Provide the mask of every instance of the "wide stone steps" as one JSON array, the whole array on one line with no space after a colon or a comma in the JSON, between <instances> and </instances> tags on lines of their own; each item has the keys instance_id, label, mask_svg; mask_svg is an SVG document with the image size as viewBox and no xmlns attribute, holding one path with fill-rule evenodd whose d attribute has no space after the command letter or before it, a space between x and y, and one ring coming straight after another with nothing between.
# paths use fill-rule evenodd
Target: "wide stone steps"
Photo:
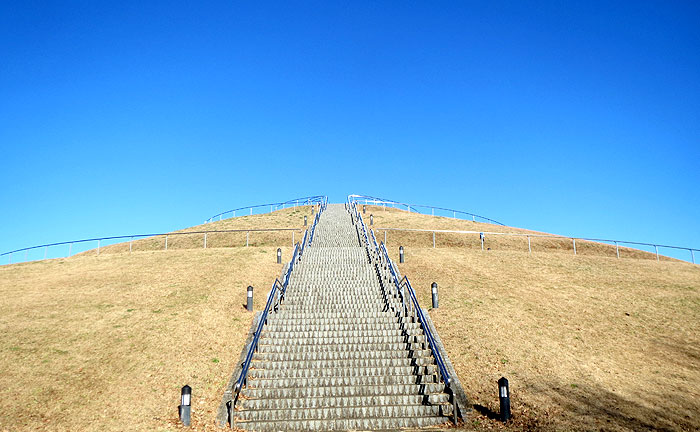
<instances>
[{"instance_id":1,"label":"wide stone steps","mask_svg":"<svg viewBox=\"0 0 700 432\"><path fill-rule=\"evenodd\" d=\"M351 216L342 206L328 206L319 219L313 241L296 264L282 303L268 317L235 410L235 427L247 430L273 431L282 430L392 430L440 425L448 421L454 407L439 378L439 371L420 324L412 317L403 316L401 303L383 269L378 270L371 260L373 255L362 246Z\"/></svg>"},{"instance_id":2,"label":"wide stone steps","mask_svg":"<svg viewBox=\"0 0 700 432\"><path fill-rule=\"evenodd\" d=\"M451 405L389 405L367 406L353 406L318 408L296 409L267 409L239 411L238 415L240 420L275 420L279 421L325 419L325 420L350 419L393 417L409 417L450 415L444 412L451 409Z\"/></svg>"}]
</instances>

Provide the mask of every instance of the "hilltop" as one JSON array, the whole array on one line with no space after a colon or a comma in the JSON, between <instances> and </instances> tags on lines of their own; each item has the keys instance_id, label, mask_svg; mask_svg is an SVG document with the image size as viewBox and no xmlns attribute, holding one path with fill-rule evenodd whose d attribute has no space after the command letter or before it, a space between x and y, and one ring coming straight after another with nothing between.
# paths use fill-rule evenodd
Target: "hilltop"
<instances>
[{"instance_id":1,"label":"hilltop","mask_svg":"<svg viewBox=\"0 0 700 432\"><path fill-rule=\"evenodd\" d=\"M626 248L618 260L612 245L577 244L577 256L567 242L552 239L533 241L531 255L524 239L487 237L483 252L477 235L439 233L432 248L432 234L389 232L386 244L398 264L398 244L405 246L406 262L398 268L413 281L423 308L430 308L430 283L439 283L440 308L429 311L471 401L476 407L463 426L467 429L622 430L657 429L698 430L700 370L700 267L667 258L657 262L654 255ZM208 238L208 248L204 250L200 233L169 239L167 252L160 238L133 241L131 254L126 242L67 258L0 267L0 387L3 391L0 430L176 430L180 387L186 383L193 387L193 428L212 429L221 394L238 358L254 314L244 311L245 287L255 286L255 310L261 309L270 286L283 267L274 260L277 247L283 248L283 263L291 258L291 234L252 233L245 248L245 233L227 233ZM374 214L374 229L397 227L422 229L519 232L523 230L368 206L365 221ZM187 229L191 231L287 227L303 229L303 214L312 220L310 207L298 207L262 215L239 217ZM497 410L496 381L502 374L510 379L514 420L507 428L481 414Z\"/></svg>"}]
</instances>

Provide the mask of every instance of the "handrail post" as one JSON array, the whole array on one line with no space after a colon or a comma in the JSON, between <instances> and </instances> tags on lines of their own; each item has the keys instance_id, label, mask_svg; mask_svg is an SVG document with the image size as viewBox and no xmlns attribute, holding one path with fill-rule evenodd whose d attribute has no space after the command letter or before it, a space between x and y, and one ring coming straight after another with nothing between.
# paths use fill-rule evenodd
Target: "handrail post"
<instances>
[{"instance_id":1,"label":"handrail post","mask_svg":"<svg viewBox=\"0 0 700 432\"><path fill-rule=\"evenodd\" d=\"M207 234L205 231L204 236L204 244L203 246L205 250L207 247Z\"/></svg>"},{"instance_id":2,"label":"handrail post","mask_svg":"<svg viewBox=\"0 0 700 432\"><path fill-rule=\"evenodd\" d=\"M166 234L165 239L165 250L169 249L168 248L168 237Z\"/></svg>"},{"instance_id":3,"label":"handrail post","mask_svg":"<svg viewBox=\"0 0 700 432\"><path fill-rule=\"evenodd\" d=\"M694 253L693 249L689 249L691 253L691 259L693 264L695 264Z\"/></svg>"},{"instance_id":4,"label":"handrail post","mask_svg":"<svg viewBox=\"0 0 700 432\"><path fill-rule=\"evenodd\" d=\"M531 247L531 239L529 235L527 236L528 242L528 246L529 254L533 253L532 252Z\"/></svg>"},{"instance_id":5,"label":"handrail post","mask_svg":"<svg viewBox=\"0 0 700 432\"><path fill-rule=\"evenodd\" d=\"M619 246L617 241L613 242L615 243L616 249L616 254L618 259L620 258L619 247Z\"/></svg>"},{"instance_id":6,"label":"handrail post","mask_svg":"<svg viewBox=\"0 0 700 432\"><path fill-rule=\"evenodd\" d=\"M578 254L577 253L576 246L576 239L574 238L572 238L573 242L573 247L574 255Z\"/></svg>"},{"instance_id":7,"label":"handrail post","mask_svg":"<svg viewBox=\"0 0 700 432\"><path fill-rule=\"evenodd\" d=\"M657 261L659 261L659 259L658 246L656 245L654 245L656 254Z\"/></svg>"},{"instance_id":8,"label":"handrail post","mask_svg":"<svg viewBox=\"0 0 700 432\"><path fill-rule=\"evenodd\" d=\"M249 245L249 231L246 231L246 247L250 246Z\"/></svg>"}]
</instances>

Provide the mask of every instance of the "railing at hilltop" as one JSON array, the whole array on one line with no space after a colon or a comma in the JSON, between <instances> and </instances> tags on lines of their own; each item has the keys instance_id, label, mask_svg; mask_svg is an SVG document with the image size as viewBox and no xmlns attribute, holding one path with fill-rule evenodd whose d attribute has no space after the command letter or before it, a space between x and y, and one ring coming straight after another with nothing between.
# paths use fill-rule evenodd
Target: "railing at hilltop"
<instances>
[{"instance_id":1,"label":"railing at hilltop","mask_svg":"<svg viewBox=\"0 0 700 432\"><path fill-rule=\"evenodd\" d=\"M606 246L615 246L617 258L620 258L620 245L644 246L653 247L657 261L660 261L659 249L665 249L664 248L689 252L691 261L695 265L694 252L700 252L700 249L684 247L622 240L576 237L548 234L520 233L490 232L450 230L398 228L377 228L373 230L384 232L384 244L387 244L387 232L401 232L432 233L432 247L436 248L436 233L451 234L479 235L479 240L481 244L481 249L484 250L485 238L492 236L498 236L522 238L527 238L528 249L528 253L533 253L531 239L563 240L570 241L575 255L579 254L578 253L576 241L592 242ZM628 248L647 253L653 253L637 248Z\"/></svg>"},{"instance_id":2,"label":"railing at hilltop","mask_svg":"<svg viewBox=\"0 0 700 432\"><path fill-rule=\"evenodd\" d=\"M323 205L327 204L327 196L319 195L297 198L282 202L261 204L233 209L214 215L205 221L205 223L209 223L214 222L218 217L218 220L226 219L225 215L231 215L231 217L236 217L236 212L246 211L248 211L249 215L254 215L254 209L269 207L270 213L280 208L287 208L287 206L292 206L296 207L300 205L314 205L316 204Z\"/></svg>"},{"instance_id":3,"label":"railing at hilltop","mask_svg":"<svg viewBox=\"0 0 700 432\"><path fill-rule=\"evenodd\" d=\"M439 211L437 216L440 216L439 212L449 215L452 212L452 218L457 219L457 216L470 216L473 222L483 222L503 226L504 224L496 220L465 211L433 206L417 204L410 204L386 199L363 195L357 195L353 194L348 196L348 202L353 202L360 203L367 205L387 206L421 214L427 214L419 211L418 209L429 209L432 216L436 216L435 211Z\"/></svg>"},{"instance_id":4,"label":"railing at hilltop","mask_svg":"<svg viewBox=\"0 0 700 432\"><path fill-rule=\"evenodd\" d=\"M694 252L700 252L700 249L681 246L613 239L588 238L571 236L543 234L531 234L448 230L397 228L375 228L376 231L385 231L384 243L387 243L386 231L428 232L433 234L433 247L436 247L436 233L478 234L482 236L488 235L522 237L526 237L528 241L528 252L532 254L531 238L540 238L568 240L572 242L574 254L577 254L576 241L596 242L601 244L610 246L615 245L616 255L620 259L620 246L629 245L633 249L655 254L658 262L660 258L659 250L668 249L676 251L687 251L690 255L690 262L695 263ZM348 202L353 202L357 204L389 206L393 208L398 208L423 214L415 209L420 208L432 209L432 215L435 215L434 210L441 210L453 213L453 218L457 215L467 215L472 216L472 221L478 221L482 220L497 225L506 226L500 222L471 213L439 207L401 203L396 201L363 195L348 195ZM654 252L645 251L634 246L641 246L653 248ZM482 239L482 249L485 247ZM686 261L688 259L677 258Z\"/></svg>"},{"instance_id":5,"label":"railing at hilltop","mask_svg":"<svg viewBox=\"0 0 700 432\"><path fill-rule=\"evenodd\" d=\"M147 238L164 238L164 249L168 250L168 237L199 234L203 234L203 248L207 248L207 234L225 233L246 232L246 246L249 246L249 234L256 232L282 232L287 231L292 233L292 245L295 244L295 233L302 232L302 228L262 228L256 229L208 230L164 233L135 234L99 237L50 243L16 249L8 252L0 253L0 265L7 264L13 264L13 257L24 252L24 260L14 260L14 263L30 261L28 252L44 249L43 258L33 258L32 261L39 261L49 259L49 248L68 246L67 252L56 253L52 252L51 258L65 258L70 257L77 253L81 253L90 249L74 252L74 245L83 245L89 243L96 243L96 252L99 254L104 242L123 240L129 240L129 251L132 251L133 240L143 240ZM242 209L251 209L272 206L281 207L303 205L318 205L323 209L327 204L327 197L319 195L294 199L278 203L254 205L222 213L206 220L210 223L215 217Z\"/></svg>"}]
</instances>

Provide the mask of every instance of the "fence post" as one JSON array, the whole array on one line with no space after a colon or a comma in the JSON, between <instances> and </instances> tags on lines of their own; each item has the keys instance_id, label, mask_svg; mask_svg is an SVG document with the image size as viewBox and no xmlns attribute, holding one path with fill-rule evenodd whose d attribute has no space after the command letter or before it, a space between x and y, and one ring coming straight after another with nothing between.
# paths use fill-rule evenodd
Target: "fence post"
<instances>
[{"instance_id":1,"label":"fence post","mask_svg":"<svg viewBox=\"0 0 700 432\"><path fill-rule=\"evenodd\" d=\"M528 245L529 253L531 254L532 250L531 252L531 239L529 235L527 237L528 241Z\"/></svg>"},{"instance_id":2,"label":"fence post","mask_svg":"<svg viewBox=\"0 0 700 432\"><path fill-rule=\"evenodd\" d=\"M453 218L457 219L456 218L456 213L457 212L453 211Z\"/></svg>"},{"instance_id":3,"label":"fence post","mask_svg":"<svg viewBox=\"0 0 700 432\"><path fill-rule=\"evenodd\" d=\"M473 215L472 214L473 222L475 222L475 216Z\"/></svg>"},{"instance_id":4,"label":"fence post","mask_svg":"<svg viewBox=\"0 0 700 432\"><path fill-rule=\"evenodd\" d=\"M620 258L619 247L618 243L619 242L615 241L616 249L617 258L619 259Z\"/></svg>"},{"instance_id":5,"label":"fence post","mask_svg":"<svg viewBox=\"0 0 700 432\"><path fill-rule=\"evenodd\" d=\"M434 216L434 208L431 208L431 215Z\"/></svg>"},{"instance_id":6,"label":"fence post","mask_svg":"<svg viewBox=\"0 0 700 432\"><path fill-rule=\"evenodd\" d=\"M480 233L481 249L483 252L484 248L484 243L485 237L483 233Z\"/></svg>"},{"instance_id":7,"label":"fence post","mask_svg":"<svg viewBox=\"0 0 700 432\"><path fill-rule=\"evenodd\" d=\"M130 238L129 247L129 252L132 253L132 247L133 237Z\"/></svg>"},{"instance_id":8,"label":"fence post","mask_svg":"<svg viewBox=\"0 0 700 432\"><path fill-rule=\"evenodd\" d=\"M657 261L659 261L658 246L656 245L654 245L656 254Z\"/></svg>"},{"instance_id":9,"label":"fence post","mask_svg":"<svg viewBox=\"0 0 700 432\"><path fill-rule=\"evenodd\" d=\"M206 250L207 246L207 234L205 231L204 236L204 247Z\"/></svg>"},{"instance_id":10,"label":"fence post","mask_svg":"<svg viewBox=\"0 0 700 432\"><path fill-rule=\"evenodd\" d=\"M99 255L100 251L100 247L101 241L99 240L98 239L97 255Z\"/></svg>"},{"instance_id":11,"label":"fence post","mask_svg":"<svg viewBox=\"0 0 700 432\"><path fill-rule=\"evenodd\" d=\"M386 246L387 242L387 232L385 229L384 234L384 243Z\"/></svg>"},{"instance_id":12,"label":"fence post","mask_svg":"<svg viewBox=\"0 0 700 432\"><path fill-rule=\"evenodd\" d=\"M168 237L166 234L165 239L165 250L169 249L168 248Z\"/></svg>"},{"instance_id":13,"label":"fence post","mask_svg":"<svg viewBox=\"0 0 700 432\"><path fill-rule=\"evenodd\" d=\"M253 215L253 209L251 206L250 211L250 215Z\"/></svg>"},{"instance_id":14,"label":"fence post","mask_svg":"<svg viewBox=\"0 0 700 432\"><path fill-rule=\"evenodd\" d=\"M689 249L691 253L691 259L693 264L695 264L694 253L695 252L691 249Z\"/></svg>"},{"instance_id":15,"label":"fence post","mask_svg":"<svg viewBox=\"0 0 700 432\"><path fill-rule=\"evenodd\" d=\"M247 231L246 234L246 247L250 246L249 245L249 231Z\"/></svg>"},{"instance_id":16,"label":"fence post","mask_svg":"<svg viewBox=\"0 0 700 432\"><path fill-rule=\"evenodd\" d=\"M577 254L576 245L576 240L575 238L571 239L573 240L573 250L575 255Z\"/></svg>"},{"instance_id":17,"label":"fence post","mask_svg":"<svg viewBox=\"0 0 700 432\"><path fill-rule=\"evenodd\" d=\"M433 236L433 248L437 247L436 246L436 243L435 232L434 230L432 234L433 234L432 238Z\"/></svg>"},{"instance_id":18,"label":"fence post","mask_svg":"<svg viewBox=\"0 0 700 432\"><path fill-rule=\"evenodd\" d=\"M233 214L234 219L236 217L236 213L234 209Z\"/></svg>"}]
</instances>

